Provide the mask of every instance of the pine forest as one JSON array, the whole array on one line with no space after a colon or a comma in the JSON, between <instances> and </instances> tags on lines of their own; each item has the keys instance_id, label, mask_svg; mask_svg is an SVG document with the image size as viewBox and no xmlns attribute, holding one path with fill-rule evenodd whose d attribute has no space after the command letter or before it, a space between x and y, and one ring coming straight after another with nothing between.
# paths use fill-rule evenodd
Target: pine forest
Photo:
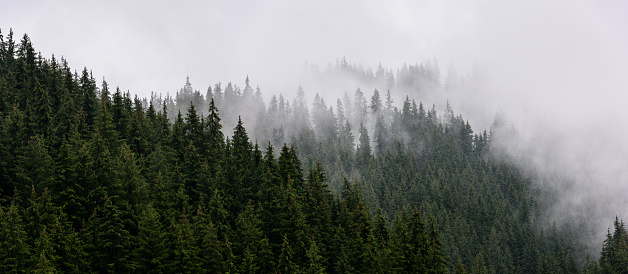
<instances>
[{"instance_id":1,"label":"pine forest","mask_svg":"<svg viewBox=\"0 0 628 274\"><path fill-rule=\"evenodd\" d=\"M39 55L26 34L20 39L5 30L0 41L0 273L322 273L628 273L628 235L621 219L610 225L600 254L591 254L584 240L589 232L576 220L564 226L552 225L545 216L555 194L540 187L534 172L524 171L504 154L499 138L519 133L497 116L490 130L476 130L448 104L442 111L429 101L422 101L430 92L473 83L467 76L441 78L436 59L394 70L381 67L373 71L340 59L332 69L317 74L347 74L365 84L346 91L333 101L296 85L294 99L280 94L264 94L245 74L243 83L213 83L201 91L194 88L190 79L182 79L183 87L174 94L156 94L144 99L93 77L89 68L71 69L65 59Z\"/></svg>"}]
</instances>

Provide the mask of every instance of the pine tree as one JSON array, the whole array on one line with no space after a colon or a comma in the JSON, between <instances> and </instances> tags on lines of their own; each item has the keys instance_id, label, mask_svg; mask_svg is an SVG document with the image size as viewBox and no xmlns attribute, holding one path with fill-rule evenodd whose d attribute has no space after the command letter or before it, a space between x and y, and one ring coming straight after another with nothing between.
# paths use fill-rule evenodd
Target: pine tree
<instances>
[{"instance_id":1,"label":"pine tree","mask_svg":"<svg viewBox=\"0 0 628 274\"><path fill-rule=\"evenodd\" d=\"M8 207L0 207L0 271L8 273L15 273L30 268L32 248L27 242L27 236L22 218L19 206L19 200L18 196L15 196Z\"/></svg>"},{"instance_id":2,"label":"pine tree","mask_svg":"<svg viewBox=\"0 0 628 274\"><path fill-rule=\"evenodd\" d=\"M221 130L222 126L220 123L220 119L217 108L215 104L214 99L212 99L209 105L209 112L206 123L207 139L209 151L208 154L210 158L210 163L218 163L218 157L224 145L224 136Z\"/></svg>"},{"instance_id":3,"label":"pine tree","mask_svg":"<svg viewBox=\"0 0 628 274\"><path fill-rule=\"evenodd\" d=\"M59 187L52 188L57 190L59 204L76 230L80 229L84 220L86 220L92 214L88 210L88 191L95 186L91 184L94 174L91 168L88 143L81 139L77 130L73 130L68 140L64 140L59 154L56 161L57 180L64 184L55 184Z\"/></svg>"},{"instance_id":4,"label":"pine tree","mask_svg":"<svg viewBox=\"0 0 628 274\"><path fill-rule=\"evenodd\" d=\"M279 256L279 260L277 264L277 268L276 273L299 273L299 267L292 260L292 250L286 236L284 236L281 252L281 255Z\"/></svg>"},{"instance_id":5,"label":"pine tree","mask_svg":"<svg viewBox=\"0 0 628 274\"><path fill-rule=\"evenodd\" d=\"M253 161L252 147L247 133L240 118L238 119L238 123L234 130L234 134L232 140L232 144L229 153L229 161L227 167L227 178L230 182L229 186L228 193L234 197L233 212L239 212L248 202L248 200L252 199L254 193L252 193L253 181L250 177L252 169L252 159Z\"/></svg>"},{"instance_id":6,"label":"pine tree","mask_svg":"<svg viewBox=\"0 0 628 274\"><path fill-rule=\"evenodd\" d=\"M87 225L87 239L91 240L90 247L85 251L89 251L90 263L94 271L103 272L125 272L132 271L136 266L130 257L132 238L129 232L125 229L123 221L120 217L121 213L117 206L115 206L109 197L105 197L103 202L94 212Z\"/></svg>"},{"instance_id":7,"label":"pine tree","mask_svg":"<svg viewBox=\"0 0 628 274\"><path fill-rule=\"evenodd\" d=\"M614 230L611 234L610 228L605 241L602 250L599 264L603 273L622 273L628 270L628 234L625 227L625 224L616 217L614 224Z\"/></svg>"},{"instance_id":8,"label":"pine tree","mask_svg":"<svg viewBox=\"0 0 628 274\"><path fill-rule=\"evenodd\" d=\"M86 121L89 126L93 125L95 122L95 118L97 114L98 106L97 108L98 100L96 93L96 86L95 81L90 73L88 73L87 68L84 68L81 74L81 77L79 81L79 105L86 116Z\"/></svg>"},{"instance_id":9,"label":"pine tree","mask_svg":"<svg viewBox=\"0 0 628 274\"><path fill-rule=\"evenodd\" d=\"M469 272L466 269L466 268L460 259L458 259L458 261L454 270L454 273L459 274L466 274ZM440 273L444 273L444 270L443 272Z\"/></svg>"},{"instance_id":10,"label":"pine tree","mask_svg":"<svg viewBox=\"0 0 628 274\"><path fill-rule=\"evenodd\" d=\"M180 112L179 111L172 127L172 132L171 132L169 144L175 154L175 158L172 160L178 161L179 163L183 162L185 149L188 144L185 139L185 123Z\"/></svg>"},{"instance_id":11,"label":"pine tree","mask_svg":"<svg viewBox=\"0 0 628 274\"><path fill-rule=\"evenodd\" d=\"M198 234L198 243L201 259L203 262L202 269L210 273L220 273L225 272L225 267L226 267L222 253L223 252L222 244L219 240L218 235L218 230L208 216L204 214L200 207L195 218L195 229Z\"/></svg>"},{"instance_id":12,"label":"pine tree","mask_svg":"<svg viewBox=\"0 0 628 274\"><path fill-rule=\"evenodd\" d=\"M351 273L355 272L355 269L351 262L351 256L354 254L351 254L349 246L349 240L342 226L338 226L334 235L333 245L333 255L329 258L334 260L329 263L333 263L333 270L337 273Z\"/></svg>"},{"instance_id":13,"label":"pine tree","mask_svg":"<svg viewBox=\"0 0 628 274\"><path fill-rule=\"evenodd\" d=\"M53 248L49 234L44 227L36 241L34 247L34 257L36 258L34 262L35 265L33 271L35 273L54 273L58 272L55 262L58 258L58 256L55 256L55 252Z\"/></svg>"},{"instance_id":14,"label":"pine tree","mask_svg":"<svg viewBox=\"0 0 628 274\"><path fill-rule=\"evenodd\" d=\"M384 125L384 118L382 114L378 115L376 120L374 136L376 147L375 146L378 157L381 157L385 152L387 148L387 144L389 143L388 136L388 132Z\"/></svg>"},{"instance_id":15,"label":"pine tree","mask_svg":"<svg viewBox=\"0 0 628 274\"><path fill-rule=\"evenodd\" d=\"M353 111L352 115L353 118L352 122L354 125L361 124L368 124L367 116L368 110L366 97L365 99L364 94L359 87L355 92L354 96Z\"/></svg>"},{"instance_id":16,"label":"pine tree","mask_svg":"<svg viewBox=\"0 0 628 274\"><path fill-rule=\"evenodd\" d=\"M235 255L239 258L238 267L241 272L255 272L265 270L269 270L270 252L268 241L263 234L261 228L261 221L253 205L249 203L245 208L238 216L236 220L236 226L233 250Z\"/></svg>"},{"instance_id":17,"label":"pine tree","mask_svg":"<svg viewBox=\"0 0 628 274\"><path fill-rule=\"evenodd\" d=\"M278 159L278 165L279 169L278 172L287 187L288 183L298 196L301 197L303 193L303 185L304 179L303 174L301 168L301 163L297 156L296 151L293 147L288 148L288 146L284 144Z\"/></svg>"},{"instance_id":18,"label":"pine tree","mask_svg":"<svg viewBox=\"0 0 628 274\"><path fill-rule=\"evenodd\" d=\"M200 253L194 233L194 228L184 208L180 215L177 222L173 224L170 242L174 245L170 247L172 253L170 261L167 265L167 270L180 273L192 273L201 271L202 262L200 257Z\"/></svg>"},{"instance_id":19,"label":"pine tree","mask_svg":"<svg viewBox=\"0 0 628 274\"><path fill-rule=\"evenodd\" d=\"M193 143L189 143L186 148L184 156L184 160L182 168L183 176L183 180L186 192L190 198L192 203L195 204L199 202L201 198L200 188L203 184L205 180L207 172L205 163L202 158L200 154L199 150Z\"/></svg>"},{"instance_id":20,"label":"pine tree","mask_svg":"<svg viewBox=\"0 0 628 274\"><path fill-rule=\"evenodd\" d=\"M370 108L370 112L374 115L378 115L383 109L382 101L378 90L376 88L371 98L371 103L369 107Z\"/></svg>"},{"instance_id":21,"label":"pine tree","mask_svg":"<svg viewBox=\"0 0 628 274\"><path fill-rule=\"evenodd\" d=\"M188 141L198 148L204 147L202 138L203 138L202 128L199 117L197 113L193 103L191 101L190 105L187 111L185 121L185 135Z\"/></svg>"},{"instance_id":22,"label":"pine tree","mask_svg":"<svg viewBox=\"0 0 628 274\"><path fill-rule=\"evenodd\" d=\"M50 137L53 132L53 119L52 100L48 91L45 87L43 87L37 79L35 79L34 94L31 105L33 109L31 113L33 115L32 119L35 131L35 134L39 134L43 135L46 139Z\"/></svg>"},{"instance_id":23,"label":"pine tree","mask_svg":"<svg viewBox=\"0 0 628 274\"><path fill-rule=\"evenodd\" d=\"M479 253L478 253L475 259L475 262L472 271L472 273L477 274L483 274L487 273L488 270L487 270L484 259L481 252Z\"/></svg>"},{"instance_id":24,"label":"pine tree","mask_svg":"<svg viewBox=\"0 0 628 274\"><path fill-rule=\"evenodd\" d=\"M314 236L319 239L317 248L321 254L325 254L326 256L327 249L330 244L329 240L332 236L332 207L333 197L326 184L327 180L324 170L319 162L314 168L310 169L305 186L305 198L303 206L304 211L308 225L311 229Z\"/></svg>"},{"instance_id":25,"label":"pine tree","mask_svg":"<svg viewBox=\"0 0 628 274\"><path fill-rule=\"evenodd\" d=\"M34 186L38 191L48 187L52 187L54 179L54 162L51 156L49 155L47 146L41 136L37 135L31 137L22 155L18 157L17 173L16 176L22 186L21 190L25 192Z\"/></svg>"},{"instance_id":26,"label":"pine tree","mask_svg":"<svg viewBox=\"0 0 628 274\"><path fill-rule=\"evenodd\" d=\"M85 245L83 241L82 241L79 233L72 228L72 223L69 221L64 213L59 213L53 223L45 228L49 233L50 240L53 246L56 258L55 263L56 267L60 272L67 273L80 273L88 270L88 254L84 251Z\"/></svg>"},{"instance_id":27,"label":"pine tree","mask_svg":"<svg viewBox=\"0 0 628 274\"><path fill-rule=\"evenodd\" d=\"M133 250L133 255L134 259L138 264L137 270L144 273L160 273L166 271L166 261L169 255L169 250L167 244L167 233L160 221L160 217L158 211L150 204L143 209L142 213L139 217L138 224L138 234L136 240L135 248Z\"/></svg>"},{"instance_id":28,"label":"pine tree","mask_svg":"<svg viewBox=\"0 0 628 274\"><path fill-rule=\"evenodd\" d=\"M365 126L361 122L360 127L360 133L359 144L356 150L356 164L358 167L365 168L367 164L371 157L372 153L369 134Z\"/></svg>"},{"instance_id":29,"label":"pine tree","mask_svg":"<svg viewBox=\"0 0 628 274\"><path fill-rule=\"evenodd\" d=\"M435 224L434 218L430 217L429 231L428 236L427 257L428 271L432 273L444 273L446 270L446 259L441 250L441 243L439 234Z\"/></svg>"},{"instance_id":30,"label":"pine tree","mask_svg":"<svg viewBox=\"0 0 628 274\"><path fill-rule=\"evenodd\" d=\"M409 267L414 272L426 272L436 270L432 268L438 267L438 265L433 265L430 254L430 240L425 230L425 225L418 210L414 209L413 213L408 223L408 227L410 232L410 241L409 243L411 248L407 257L409 261Z\"/></svg>"},{"instance_id":31,"label":"pine tree","mask_svg":"<svg viewBox=\"0 0 628 274\"><path fill-rule=\"evenodd\" d=\"M128 141L128 135L127 128L129 123L130 117L130 107L127 108L125 100L131 100L124 95L118 87L116 90L112 97L113 101L111 106L111 110L112 120L115 129L120 139Z\"/></svg>"},{"instance_id":32,"label":"pine tree","mask_svg":"<svg viewBox=\"0 0 628 274\"><path fill-rule=\"evenodd\" d=\"M314 237L313 236L310 242L310 246L306 254L306 259L307 257L306 263L307 263L305 272L311 274L316 274L325 273L325 269L324 265L325 259L321 254L320 250Z\"/></svg>"},{"instance_id":33,"label":"pine tree","mask_svg":"<svg viewBox=\"0 0 628 274\"><path fill-rule=\"evenodd\" d=\"M143 157L147 156L149 148L151 146L148 142L150 131L150 122L145 115L142 103L137 96L134 99L134 105L133 109L127 129L128 135L127 142L132 151L137 154Z\"/></svg>"}]
</instances>

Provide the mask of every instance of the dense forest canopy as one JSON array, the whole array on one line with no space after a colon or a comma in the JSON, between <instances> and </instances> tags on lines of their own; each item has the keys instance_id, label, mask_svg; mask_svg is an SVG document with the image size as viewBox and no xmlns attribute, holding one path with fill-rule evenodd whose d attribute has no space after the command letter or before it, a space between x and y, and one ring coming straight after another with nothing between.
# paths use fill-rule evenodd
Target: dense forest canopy
<instances>
[{"instance_id":1,"label":"dense forest canopy","mask_svg":"<svg viewBox=\"0 0 628 274\"><path fill-rule=\"evenodd\" d=\"M215 83L202 93L194 89L188 78L177 94L142 98L109 86L104 79L99 87L88 69L73 71L64 59L46 58L37 53L26 34L17 42L11 32L0 36L0 267L3 272L83 272L338 273L442 273L446 272L467 273L625 273L628 269L628 238L624 223L617 219L602 245L601 254L589 254L584 239L590 234L578 221L558 227L546 223L545 214L555 193L541 189L535 176L507 160L497 140L518 133L498 118L490 131L475 132L467 121L448 104L442 112L414 98L429 91L463 85L467 79L450 74L443 82L436 61L403 67L396 73L381 67L374 72L340 62L343 73L354 73L367 82L387 84L386 90L363 90L359 87L332 103L316 93L310 105L303 87L298 87L295 99L273 94L266 105L260 90L246 77L243 85ZM403 90L415 91L398 102L391 93Z\"/></svg>"}]
</instances>

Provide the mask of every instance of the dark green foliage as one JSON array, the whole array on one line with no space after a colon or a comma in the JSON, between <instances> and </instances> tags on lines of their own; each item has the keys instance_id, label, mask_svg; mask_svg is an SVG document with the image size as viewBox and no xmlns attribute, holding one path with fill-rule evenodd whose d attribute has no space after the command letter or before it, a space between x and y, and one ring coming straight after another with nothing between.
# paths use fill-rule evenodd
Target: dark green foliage
<instances>
[{"instance_id":1,"label":"dark green foliage","mask_svg":"<svg viewBox=\"0 0 628 274\"><path fill-rule=\"evenodd\" d=\"M169 250L167 244L167 231L160 221L160 216L156 209L153 206L149 205L141 212L138 222L138 233L134 250L133 251L133 258L138 264L138 271L144 273L162 273L166 268L166 264L169 254L168 255Z\"/></svg>"},{"instance_id":2,"label":"dark green foliage","mask_svg":"<svg viewBox=\"0 0 628 274\"><path fill-rule=\"evenodd\" d=\"M195 230L184 208L178 217L176 222L170 227L171 233L169 234L171 246L169 247L171 251L170 260L165 264L167 269L176 273L192 273L199 272L201 269L202 263L200 251L195 235Z\"/></svg>"},{"instance_id":3,"label":"dark green foliage","mask_svg":"<svg viewBox=\"0 0 628 274\"><path fill-rule=\"evenodd\" d=\"M32 246L27 243L28 237L25 229L25 225L21 216L24 213L20 212L17 196L11 201L10 205L4 208L0 212L0 267L2 268L2 272L24 272L28 268L35 257L32 254Z\"/></svg>"},{"instance_id":4,"label":"dark green foliage","mask_svg":"<svg viewBox=\"0 0 628 274\"><path fill-rule=\"evenodd\" d=\"M225 272L225 262L223 254L223 247L221 242L218 237L218 230L208 216L204 214L200 207L195 218L195 224L198 237L197 238L201 256L203 263L201 268L210 273L220 273Z\"/></svg>"},{"instance_id":5,"label":"dark green foliage","mask_svg":"<svg viewBox=\"0 0 628 274\"><path fill-rule=\"evenodd\" d=\"M85 237L85 241L87 245L86 250L89 254L90 265L95 271L117 273L130 271L138 267L132 260L131 254L133 242L133 237L124 226L122 216L123 212L115 205L109 197L105 197L101 204L95 209L86 226Z\"/></svg>"},{"instance_id":6,"label":"dark green foliage","mask_svg":"<svg viewBox=\"0 0 628 274\"><path fill-rule=\"evenodd\" d=\"M276 272L279 273L299 273L299 267L293 261L293 257L292 250L286 236L284 236L280 255Z\"/></svg>"},{"instance_id":7,"label":"dark green foliage","mask_svg":"<svg viewBox=\"0 0 628 274\"><path fill-rule=\"evenodd\" d=\"M614 230L611 234L610 228L604 243L599 261L599 266L601 269L601 273L628 273L628 234L624 222L616 218L614 225ZM591 267L591 270L596 270L596 267Z\"/></svg>"},{"instance_id":8,"label":"dark green foliage","mask_svg":"<svg viewBox=\"0 0 628 274\"><path fill-rule=\"evenodd\" d=\"M54 179L54 163L52 157L49 155L47 147L41 135L35 135L31 137L23 151L23 155L18 156L17 160L16 175L19 185L24 186L19 188L20 191L24 193L29 193L30 188L33 187L39 191L52 186Z\"/></svg>"}]
</instances>

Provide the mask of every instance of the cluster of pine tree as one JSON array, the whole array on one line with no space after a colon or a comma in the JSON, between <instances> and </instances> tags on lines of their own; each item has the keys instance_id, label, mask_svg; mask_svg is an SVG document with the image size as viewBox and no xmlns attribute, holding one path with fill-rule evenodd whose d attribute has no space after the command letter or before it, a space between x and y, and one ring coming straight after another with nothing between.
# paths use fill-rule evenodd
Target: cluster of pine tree
<instances>
[{"instance_id":1,"label":"cluster of pine tree","mask_svg":"<svg viewBox=\"0 0 628 274\"><path fill-rule=\"evenodd\" d=\"M596 261L590 257L586 264L585 264L583 273L628 273L628 232L623 222L616 218L614 225L614 230L611 234L610 228L603 245L600 260Z\"/></svg>"},{"instance_id":2,"label":"cluster of pine tree","mask_svg":"<svg viewBox=\"0 0 628 274\"><path fill-rule=\"evenodd\" d=\"M337 102L335 111L317 94L310 113L301 87L292 105L280 95L265 106L258 87L254 93L247 76L244 91L229 83L223 93L220 83L209 88L205 96L192 89L190 81L173 97L130 98L130 92L111 92L105 80L99 88L88 70L73 74L65 60L47 59L36 53L27 35L17 44L11 31L5 40L0 33L0 267L2 272L221 272L394 273L438 273L453 271L460 273L557 272L571 273L580 272L572 252L575 240L556 231L544 232L534 221L544 204L532 196L531 182L511 165L493 159L490 140L499 132L474 134L470 126L448 106L442 116L407 97L401 109L395 108L389 91L384 101L375 89L369 104L361 90ZM615 233L606 240L599 264L591 261L583 268L587 271L620 271L626 267L626 235L623 223L617 222ZM244 118L256 118L250 139L237 110L252 110ZM422 76L426 71L422 65L412 69Z\"/></svg>"},{"instance_id":3,"label":"cluster of pine tree","mask_svg":"<svg viewBox=\"0 0 628 274\"><path fill-rule=\"evenodd\" d=\"M445 272L446 262L441 250L440 237L433 220L423 220L418 211L401 215L392 227L373 218L356 187L346 181L341 195L334 196L326 187L327 177L320 164L304 174L295 150L284 145L277 160L271 144L263 152L251 142L240 119L231 138L224 138L219 114L213 100L206 106L208 115L199 117L193 103L184 116L179 113L172 124L167 118L167 107L157 111L151 103L146 109L141 100L120 92L111 93L105 80L99 90L86 69L81 76L73 74L65 61L47 60L36 54L26 34L16 47L10 33L6 42L2 38L0 76L1 105L0 220L0 267L3 272L41 271L78 272L256 272L260 273L285 272L408 272Z\"/></svg>"}]
</instances>

